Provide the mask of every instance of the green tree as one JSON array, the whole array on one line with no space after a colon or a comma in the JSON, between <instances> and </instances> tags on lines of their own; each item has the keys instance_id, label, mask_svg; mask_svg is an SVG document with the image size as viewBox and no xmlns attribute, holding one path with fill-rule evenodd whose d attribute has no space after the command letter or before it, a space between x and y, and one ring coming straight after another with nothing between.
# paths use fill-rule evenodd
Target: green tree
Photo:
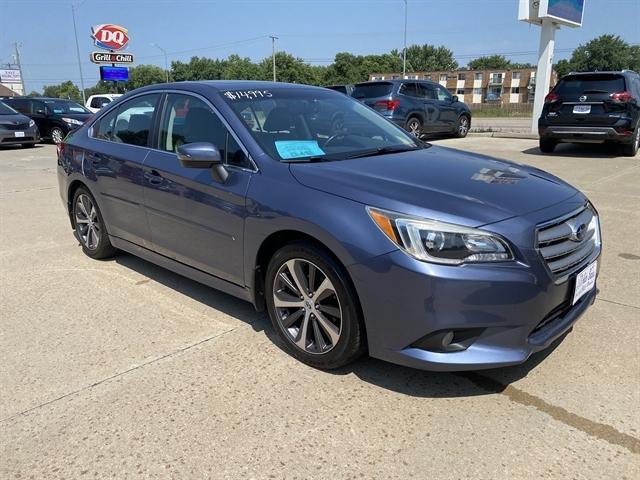
<instances>
[{"instance_id":1,"label":"green tree","mask_svg":"<svg viewBox=\"0 0 640 480\"><path fill-rule=\"evenodd\" d=\"M260 77L260 68L248 58L242 58L234 53L222 62L222 79L255 80Z\"/></svg>"},{"instance_id":2,"label":"green tree","mask_svg":"<svg viewBox=\"0 0 640 480\"><path fill-rule=\"evenodd\" d=\"M173 61L171 65L171 78L175 81L217 80L222 79L224 74L224 64L221 60L194 56L188 63L177 61Z\"/></svg>"},{"instance_id":3,"label":"green tree","mask_svg":"<svg viewBox=\"0 0 640 480\"><path fill-rule=\"evenodd\" d=\"M129 81L125 83L125 89L128 91L144 86L158 83L162 83L166 81L166 73L164 69L154 65L139 65L134 67L129 68Z\"/></svg>"},{"instance_id":4,"label":"green tree","mask_svg":"<svg viewBox=\"0 0 640 480\"><path fill-rule=\"evenodd\" d=\"M321 79L317 77L315 69L300 58L295 57L288 53L280 51L276 53L275 59L276 63L277 80L281 82L285 82L307 84L315 84L319 83ZM259 78L265 80L271 80L273 76L272 56L264 58L258 65L259 71Z\"/></svg>"},{"instance_id":5,"label":"green tree","mask_svg":"<svg viewBox=\"0 0 640 480\"><path fill-rule=\"evenodd\" d=\"M28 95L30 97L35 97L42 96L42 94L41 93L34 90L35 91L31 91Z\"/></svg>"},{"instance_id":6,"label":"green tree","mask_svg":"<svg viewBox=\"0 0 640 480\"><path fill-rule=\"evenodd\" d=\"M70 99L76 101L81 101L82 99L80 90L72 81L68 80L57 85L45 86L43 89L43 96L48 97Z\"/></svg>"},{"instance_id":7,"label":"green tree","mask_svg":"<svg viewBox=\"0 0 640 480\"><path fill-rule=\"evenodd\" d=\"M92 95L102 94L107 93L111 93L113 89L113 85L112 82L106 82L99 80L95 86L91 87L85 88L85 94L86 98Z\"/></svg>"},{"instance_id":8,"label":"green tree","mask_svg":"<svg viewBox=\"0 0 640 480\"><path fill-rule=\"evenodd\" d=\"M458 68L458 64L454 57L453 52L444 46L436 46L428 44L422 45L412 45L408 47L406 56L407 60L407 70L414 71L426 71L449 70L454 70ZM391 53L401 58L401 52L395 51Z\"/></svg>"},{"instance_id":9,"label":"green tree","mask_svg":"<svg viewBox=\"0 0 640 480\"><path fill-rule=\"evenodd\" d=\"M512 68L512 63L505 57L501 55L493 55L489 56L482 56L469 62L467 66L469 70L477 70L500 69L508 69ZM515 67L518 68L523 68L521 67Z\"/></svg>"},{"instance_id":10,"label":"green tree","mask_svg":"<svg viewBox=\"0 0 640 480\"><path fill-rule=\"evenodd\" d=\"M610 34L606 34L592 40L583 45L581 45L574 50L569 60L562 60L554 67L560 76L564 75L572 71L591 71L620 70L625 69L640 70L640 47L630 45L618 36Z\"/></svg>"}]
</instances>

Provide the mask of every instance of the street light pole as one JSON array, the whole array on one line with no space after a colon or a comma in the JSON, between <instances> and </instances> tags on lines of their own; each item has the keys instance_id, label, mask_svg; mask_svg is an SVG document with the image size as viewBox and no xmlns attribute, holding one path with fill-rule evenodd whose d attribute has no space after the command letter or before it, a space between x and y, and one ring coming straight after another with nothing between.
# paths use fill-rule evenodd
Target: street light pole
<instances>
[{"instance_id":1,"label":"street light pole","mask_svg":"<svg viewBox=\"0 0 640 480\"><path fill-rule=\"evenodd\" d=\"M403 59L403 79L406 75L406 62L407 40L407 21L408 1L404 0L405 6L404 30L404 38Z\"/></svg>"},{"instance_id":2,"label":"street light pole","mask_svg":"<svg viewBox=\"0 0 640 480\"><path fill-rule=\"evenodd\" d=\"M276 76L276 70L275 49L275 41L279 38L271 34L270 38L272 39L272 59L273 77L273 81L275 82L277 81Z\"/></svg>"},{"instance_id":3,"label":"street light pole","mask_svg":"<svg viewBox=\"0 0 640 480\"><path fill-rule=\"evenodd\" d=\"M83 104L86 104L86 97L83 76L82 70L80 53L79 46L77 31L75 15L75 7L72 3L71 6L72 16L73 22L75 39L77 55L78 64L80 77L80 81ZM83 2L77 5L79 7Z\"/></svg>"},{"instance_id":4,"label":"street light pole","mask_svg":"<svg viewBox=\"0 0 640 480\"><path fill-rule=\"evenodd\" d=\"M22 95L25 96L27 95L24 77L21 64L21 60L20 55L19 46L18 42L14 42L15 53L14 58L15 58L15 62L17 65L21 81L22 91Z\"/></svg>"},{"instance_id":5,"label":"street light pole","mask_svg":"<svg viewBox=\"0 0 640 480\"><path fill-rule=\"evenodd\" d=\"M165 64L166 82L169 83L169 75L168 62L167 51L159 45L155 43L151 43L151 45L157 48L163 53L164 57Z\"/></svg>"}]
</instances>

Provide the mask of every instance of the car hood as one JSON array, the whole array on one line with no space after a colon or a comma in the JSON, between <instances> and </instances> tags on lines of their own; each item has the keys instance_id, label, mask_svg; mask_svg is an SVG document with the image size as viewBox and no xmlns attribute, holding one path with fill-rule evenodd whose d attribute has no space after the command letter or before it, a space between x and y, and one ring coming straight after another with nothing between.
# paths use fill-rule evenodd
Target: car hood
<instances>
[{"instance_id":1,"label":"car hood","mask_svg":"<svg viewBox=\"0 0 640 480\"><path fill-rule=\"evenodd\" d=\"M17 125L27 123L29 123L31 119L21 114L9 114L5 115L0 115L0 125Z\"/></svg>"},{"instance_id":2,"label":"car hood","mask_svg":"<svg viewBox=\"0 0 640 480\"><path fill-rule=\"evenodd\" d=\"M551 174L532 167L448 148L434 146L422 150L340 161L317 163L299 163L290 165L291 174L305 186L353 200L368 205L403 213L452 222L474 227L488 224L541 209L569 199L579 193L576 189Z\"/></svg>"}]
</instances>

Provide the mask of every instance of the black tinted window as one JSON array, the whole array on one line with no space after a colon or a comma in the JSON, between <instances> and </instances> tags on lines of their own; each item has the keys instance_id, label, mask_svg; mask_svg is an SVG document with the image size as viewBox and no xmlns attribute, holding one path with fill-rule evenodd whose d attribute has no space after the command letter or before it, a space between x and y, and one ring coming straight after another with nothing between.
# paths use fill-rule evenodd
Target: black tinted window
<instances>
[{"instance_id":1,"label":"black tinted window","mask_svg":"<svg viewBox=\"0 0 640 480\"><path fill-rule=\"evenodd\" d=\"M147 146L150 131L152 127L152 120L160 95L158 94L150 94L134 98L124 103L118 108L112 135L111 140L128 144L142 146Z\"/></svg>"},{"instance_id":2,"label":"black tinted window","mask_svg":"<svg viewBox=\"0 0 640 480\"><path fill-rule=\"evenodd\" d=\"M342 93L347 94L347 88L344 86L329 86L331 87L326 87L328 88Z\"/></svg>"},{"instance_id":3,"label":"black tinted window","mask_svg":"<svg viewBox=\"0 0 640 480\"><path fill-rule=\"evenodd\" d=\"M437 97L435 90L432 85L422 84L417 84L418 94L418 96L427 99L435 100Z\"/></svg>"},{"instance_id":4,"label":"black tinted window","mask_svg":"<svg viewBox=\"0 0 640 480\"><path fill-rule=\"evenodd\" d=\"M249 163L244 153L215 112L201 99L189 95L175 94L168 94L160 127L160 149L169 152L177 152L179 145L198 142L209 142L218 148L225 163L238 166L249 167Z\"/></svg>"},{"instance_id":5,"label":"black tinted window","mask_svg":"<svg viewBox=\"0 0 640 480\"><path fill-rule=\"evenodd\" d=\"M13 108L19 112L25 114L29 114L30 112L29 113L28 101L24 99L9 99L5 102L8 104Z\"/></svg>"},{"instance_id":6,"label":"black tinted window","mask_svg":"<svg viewBox=\"0 0 640 480\"><path fill-rule=\"evenodd\" d=\"M0 115L8 115L15 114L18 112L13 108L0 101Z\"/></svg>"},{"instance_id":7,"label":"black tinted window","mask_svg":"<svg viewBox=\"0 0 640 480\"><path fill-rule=\"evenodd\" d=\"M621 92L625 90L625 84L624 77L620 75L610 74L595 74L593 75L578 75L566 77L561 80L554 90L558 95L580 95L584 93L610 93Z\"/></svg>"},{"instance_id":8,"label":"black tinted window","mask_svg":"<svg viewBox=\"0 0 640 480\"><path fill-rule=\"evenodd\" d=\"M371 82L373 83L360 84L356 86L352 95L355 98L372 98L377 97L386 96L390 94L393 86L393 84L388 82Z\"/></svg>"},{"instance_id":9,"label":"black tinted window","mask_svg":"<svg viewBox=\"0 0 640 480\"><path fill-rule=\"evenodd\" d=\"M403 83L399 89L399 93L402 94L409 96L416 97L418 96L418 93L416 89L416 84L414 83Z\"/></svg>"},{"instance_id":10,"label":"black tinted window","mask_svg":"<svg viewBox=\"0 0 640 480\"><path fill-rule=\"evenodd\" d=\"M97 124L93 126L93 136L98 139L114 141L114 132L115 120L118 112L117 110L113 110L99 120Z\"/></svg>"},{"instance_id":11,"label":"black tinted window","mask_svg":"<svg viewBox=\"0 0 640 480\"><path fill-rule=\"evenodd\" d=\"M93 108L101 108L105 105L109 103L110 103L110 99L106 97L94 97L91 101L90 106Z\"/></svg>"}]
</instances>

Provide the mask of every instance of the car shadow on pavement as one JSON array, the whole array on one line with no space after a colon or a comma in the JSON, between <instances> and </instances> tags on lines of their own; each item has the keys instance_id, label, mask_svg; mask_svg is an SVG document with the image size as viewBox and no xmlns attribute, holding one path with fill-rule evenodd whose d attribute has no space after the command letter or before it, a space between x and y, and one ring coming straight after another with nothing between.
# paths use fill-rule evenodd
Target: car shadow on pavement
<instances>
[{"instance_id":1,"label":"car shadow on pavement","mask_svg":"<svg viewBox=\"0 0 640 480\"><path fill-rule=\"evenodd\" d=\"M543 153L538 147L530 148L523 150L522 153L529 155L548 157L560 156L565 157L589 157L612 158L622 157L622 155L617 145L599 144L574 144L565 143L557 145L553 153Z\"/></svg>"},{"instance_id":2,"label":"car shadow on pavement","mask_svg":"<svg viewBox=\"0 0 640 480\"><path fill-rule=\"evenodd\" d=\"M396 365L372 358L365 355L354 363L339 369L319 372L326 375L348 375L353 374L363 381L391 391L414 397L431 398L452 398L484 395L500 393L511 383L523 378L548 356L552 353L563 340L563 335L548 348L531 356L529 360L521 365L477 372L459 372L453 373L425 371ZM170 271L133 255L122 252L112 259L117 264L132 270L153 281L161 284L211 308L249 324L255 331L264 333L273 344L281 350L283 355L287 355L282 340L273 329L266 312L256 312L251 304Z\"/></svg>"},{"instance_id":3,"label":"car shadow on pavement","mask_svg":"<svg viewBox=\"0 0 640 480\"><path fill-rule=\"evenodd\" d=\"M0 145L0 150L31 150L43 148L46 145L42 144L34 144L33 146L29 147L24 147L19 144L7 145L9 144L5 145Z\"/></svg>"}]
</instances>

